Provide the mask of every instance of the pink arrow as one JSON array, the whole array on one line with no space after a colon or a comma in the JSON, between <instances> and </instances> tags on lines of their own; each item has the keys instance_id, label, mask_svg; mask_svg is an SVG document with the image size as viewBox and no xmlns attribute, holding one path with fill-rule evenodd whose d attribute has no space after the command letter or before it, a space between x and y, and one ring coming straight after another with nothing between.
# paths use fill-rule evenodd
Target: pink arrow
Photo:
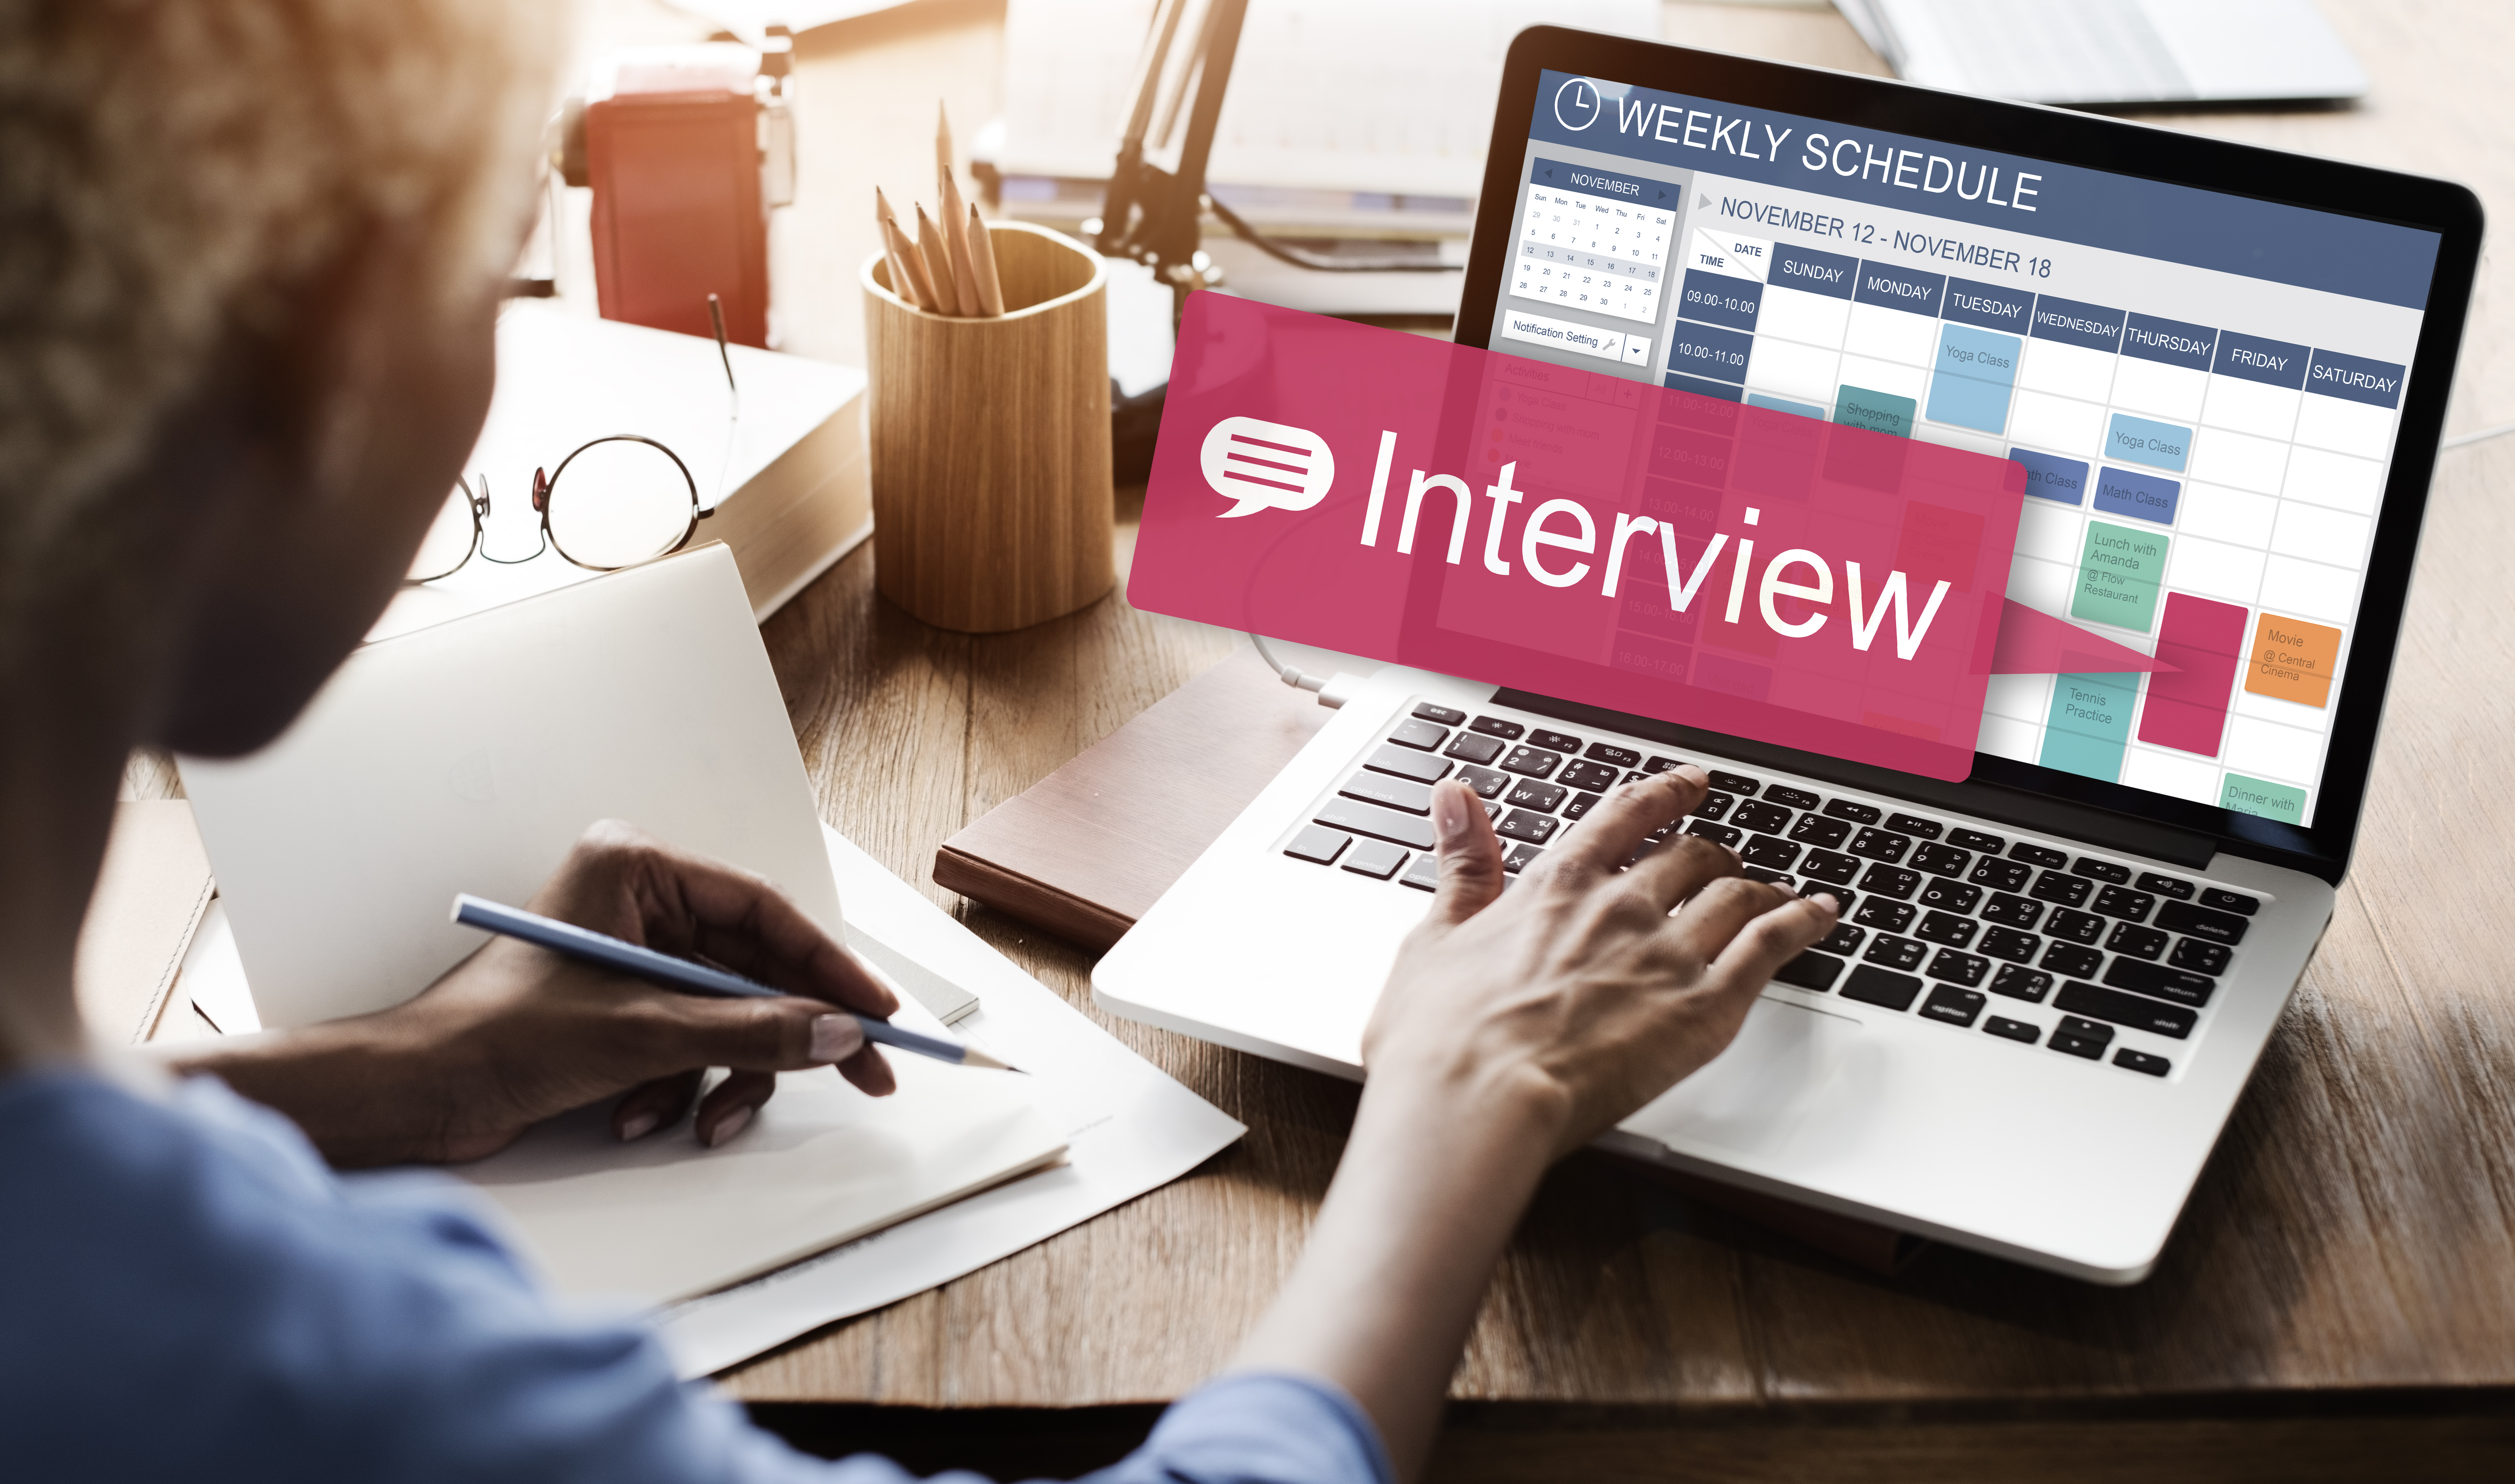
<instances>
[{"instance_id":1,"label":"pink arrow","mask_svg":"<svg viewBox=\"0 0 2515 1484\"><path fill-rule=\"evenodd\" d=\"M2179 673L2179 667L2113 641L2012 599L2004 598L1999 633L1988 674L2084 674Z\"/></svg>"}]
</instances>

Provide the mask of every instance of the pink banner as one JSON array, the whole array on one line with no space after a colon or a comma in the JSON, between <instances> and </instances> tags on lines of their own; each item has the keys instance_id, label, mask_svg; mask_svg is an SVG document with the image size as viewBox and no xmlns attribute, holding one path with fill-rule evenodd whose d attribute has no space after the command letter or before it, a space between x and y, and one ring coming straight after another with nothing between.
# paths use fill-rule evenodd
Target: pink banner
<instances>
[{"instance_id":1,"label":"pink banner","mask_svg":"<svg viewBox=\"0 0 2515 1484\"><path fill-rule=\"evenodd\" d=\"M2167 594L2159 630L2158 659L2171 662L2177 673L2154 676L2138 731L2140 740L2213 758L2218 756L2234 682L2246 646L2247 608L2178 593Z\"/></svg>"},{"instance_id":2,"label":"pink banner","mask_svg":"<svg viewBox=\"0 0 2515 1484\"><path fill-rule=\"evenodd\" d=\"M1187 304L1128 592L1138 607L1944 779L1969 773L2022 503L2024 470L2005 460L1201 292Z\"/></svg>"}]
</instances>

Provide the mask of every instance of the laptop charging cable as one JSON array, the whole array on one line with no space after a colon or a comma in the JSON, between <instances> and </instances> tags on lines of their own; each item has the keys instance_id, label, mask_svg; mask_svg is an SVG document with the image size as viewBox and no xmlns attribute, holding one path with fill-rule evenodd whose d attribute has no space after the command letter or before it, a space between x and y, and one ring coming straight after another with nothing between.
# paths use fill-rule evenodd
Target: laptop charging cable
<instances>
[{"instance_id":1,"label":"laptop charging cable","mask_svg":"<svg viewBox=\"0 0 2515 1484\"><path fill-rule=\"evenodd\" d=\"M1260 657L1286 685L1316 693L1320 706L1340 710L1362 683L1361 679L1342 671L1324 678L1281 662L1261 637L1250 632L1249 637Z\"/></svg>"}]
</instances>

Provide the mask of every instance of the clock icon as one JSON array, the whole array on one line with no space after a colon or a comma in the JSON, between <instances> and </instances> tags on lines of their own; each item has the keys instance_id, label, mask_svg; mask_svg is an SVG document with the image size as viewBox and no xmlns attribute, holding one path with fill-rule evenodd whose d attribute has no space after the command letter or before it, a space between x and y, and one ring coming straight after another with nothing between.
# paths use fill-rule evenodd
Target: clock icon
<instances>
[{"instance_id":1,"label":"clock icon","mask_svg":"<svg viewBox=\"0 0 2515 1484\"><path fill-rule=\"evenodd\" d=\"M1593 84L1584 78L1571 78L1559 87L1554 99L1553 107L1558 123L1567 130L1576 132L1587 129L1597 120L1601 110L1599 95Z\"/></svg>"}]
</instances>

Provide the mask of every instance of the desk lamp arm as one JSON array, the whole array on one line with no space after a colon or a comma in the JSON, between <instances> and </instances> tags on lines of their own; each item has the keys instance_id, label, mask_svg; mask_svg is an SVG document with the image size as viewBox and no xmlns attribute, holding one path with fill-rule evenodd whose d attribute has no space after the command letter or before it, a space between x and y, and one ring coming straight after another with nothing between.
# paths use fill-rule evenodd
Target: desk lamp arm
<instances>
[{"instance_id":1,"label":"desk lamp arm","mask_svg":"<svg viewBox=\"0 0 2515 1484\"><path fill-rule=\"evenodd\" d=\"M1247 0L1211 0L1206 6L1192 55L1178 70L1179 95L1162 106L1162 90L1181 19L1200 0L1164 0L1154 18L1134 111L1112 174L1094 245L1100 253L1142 261L1178 293L1206 286L1210 280L1196 264L1206 167L1246 13ZM1157 147L1174 130L1182 103L1187 112L1187 130L1175 173L1163 171L1146 157L1148 137Z\"/></svg>"},{"instance_id":2,"label":"desk lamp arm","mask_svg":"<svg viewBox=\"0 0 2515 1484\"><path fill-rule=\"evenodd\" d=\"M1246 17L1247 0L1211 0L1198 30L1196 52L1178 71L1180 94L1164 107L1160 97L1169 56L1185 13L1198 0L1166 0L1152 20L1135 104L1112 175L1093 246L1100 252L1144 263L1178 295L1220 282L1219 274L1201 259L1202 214L1211 210L1232 232L1277 260L1304 269L1335 272L1457 271L1460 266L1417 257L1333 258L1268 237L1206 189L1206 171L1220 109ZM1175 173L1164 171L1145 158L1146 138L1167 139L1185 101L1188 129Z\"/></svg>"}]
</instances>

